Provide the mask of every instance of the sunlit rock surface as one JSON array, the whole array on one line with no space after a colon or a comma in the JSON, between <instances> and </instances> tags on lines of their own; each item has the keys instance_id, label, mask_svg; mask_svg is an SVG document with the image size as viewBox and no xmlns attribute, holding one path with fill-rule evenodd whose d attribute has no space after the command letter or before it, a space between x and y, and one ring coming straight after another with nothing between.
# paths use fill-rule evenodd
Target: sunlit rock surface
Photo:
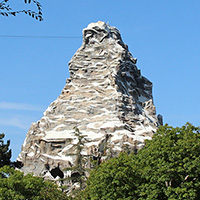
<instances>
[{"instance_id":1,"label":"sunlit rock surface","mask_svg":"<svg viewBox=\"0 0 200 200\"><path fill-rule=\"evenodd\" d=\"M146 78L142 76L140 71L136 65L136 60L129 51L127 45L123 43L119 31L115 28L103 22L90 23L83 31L83 44L74 55L69 63L70 78L66 80L66 84L62 91L60 96L48 107L40 121L32 124L27 134L20 154L17 159L24 164L22 170L26 173L33 173L36 175L43 175L59 166L60 170L74 165L75 156L69 156L76 151L75 145L77 141L72 133L74 132L73 128L78 127L81 132L86 135L87 141L82 153L88 156L87 167L91 167L91 160L94 156L104 158L109 154L112 148L112 156L117 156L119 152L129 150L133 151L142 148L145 139L150 139L157 128L162 119L160 115L158 120L152 97L152 83ZM106 145L101 144L106 143Z\"/></svg>"}]
</instances>

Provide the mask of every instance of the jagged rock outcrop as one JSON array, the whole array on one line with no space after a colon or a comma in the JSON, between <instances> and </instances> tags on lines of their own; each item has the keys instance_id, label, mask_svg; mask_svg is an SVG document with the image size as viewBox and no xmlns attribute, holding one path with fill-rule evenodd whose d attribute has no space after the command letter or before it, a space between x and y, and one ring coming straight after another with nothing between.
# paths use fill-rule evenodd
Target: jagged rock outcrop
<instances>
[{"instance_id":1,"label":"jagged rock outcrop","mask_svg":"<svg viewBox=\"0 0 200 200\"><path fill-rule=\"evenodd\" d=\"M157 119L155 108L152 97L152 83L146 78L142 76L140 70L137 69L136 64L137 59L133 58L128 49L127 45L123 43L119 31L103 22L90 23L83 31L83 44L74 55L69 63L70 78L66 79L66 84L60 96L48 107L40 121L32 124L27 134L20 154L17 159L23 163L22 170L26 173L33 173L36 175L41 175L54 169L70 167L74 165L75 157L71 156L76 150L74 145L78 141L73 137L74 127L78 127L80 131L86 136L87 140L82 153L91 157L107 157L109 149L112 149L112 156L118 155L120 151L127 150L134 150L142 148L145 139L150 139L162 120L161 116ZM90 166L91 158L86 165Z\"/></svg>"}]
</instances>

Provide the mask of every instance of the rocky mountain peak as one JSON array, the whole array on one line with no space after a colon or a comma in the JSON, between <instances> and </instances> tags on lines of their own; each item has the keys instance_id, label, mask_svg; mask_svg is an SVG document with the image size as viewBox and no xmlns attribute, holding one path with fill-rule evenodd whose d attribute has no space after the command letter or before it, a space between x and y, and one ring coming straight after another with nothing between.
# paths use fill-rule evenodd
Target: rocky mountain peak
<instances>
[{"instance_id":1,"label":"rocky mountain peak","mask_svg":"<svg viewBox=\"0 0 200 200\"><path fill-rule=\"evenodd\" d=\"M109 39L114 40L120 45L124 48L125 48L125 46L121 38L120 32L114 27L112 27L105 23L105 22L100 21L96 23L93 23L89 24L87 28L83 29L83 45L84 47L93 45L92 46L96 43L97 44L99 44L103 42L103 40L107 40Z\"/></svg>"},{"instance_id":2,"label":"rocky mountain peak","mask_svg":"<svg viewBox=\"0 0 200 200\"><path fill-rule=\"evenodd\" d=\"M37 122L32 124L27 134L20 154L17 159L24 164L22 170L27 173L32 173L43 176L46 174L52 175L50 172L54 169L60 170L69 167L74 166L76 161L76 156L72 156L76 150L77 145L79 140L73 135L76 126L86 139L81 153L88 159L84 167L92 168L92 159L97 158L102 160L103 158L116 156L122 151L136 151L144 146L144 141L151 138L160 123L162 123L162 118L159 114L159 120L158 120L152 98L152 83L146 78L142 76L140 71L136 65L137 59L133 58L127 47L123 42L119 31L115 28L103 22L90 23L87 28L83 29L83 41L82 45L73 56L69 63L70 77L66 80L66 84L62 91L60 96L53 102L50 105L44 113L44 116ZM63 176L65 177L69 175L64 172Z\"/></svg>"}]
</instances>

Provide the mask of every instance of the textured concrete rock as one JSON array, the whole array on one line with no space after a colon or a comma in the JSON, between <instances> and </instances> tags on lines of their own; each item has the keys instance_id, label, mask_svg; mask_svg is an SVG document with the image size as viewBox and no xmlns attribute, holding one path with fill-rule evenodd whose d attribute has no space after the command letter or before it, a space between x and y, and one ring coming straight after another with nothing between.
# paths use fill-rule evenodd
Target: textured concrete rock
<instances>
[{"instance_id":1,"label":"textured concrete rock","mask_svg":"<svg viewBox=\"0 0 200 200\"><path fill-rule=\"evenodd\" d=\"M162 123L162 119L160 115L158 121L152 98L152 83L146 78L142 76L140 71L136 66L137 59L133 58L128 49L127 45L123 43L119 31L103 22L90 23L83 31L83 44L74 55L69 63L70 78L66 80L66 84L60 96L48 107L40 121L32 124L27 134L20 154L17 159L24 164L22 170L26 173L33 173L36 175L44 175L48 167L48 171L58 166L62 169L74 165L75 157L68 155L76 151L75 146L77 140L72 133L74 132L73 128L78 127L80 131L87 136L87 141L84 148L83 153L89 157L95 156L104 157L108 156L110 150L105 149L105 145L111 149L114 157L121 151L129 149L131 151L142 148L145 139L150 139L160 123ZM87 166L91 166L89 158Z\"/></svg>"}]
</instances>

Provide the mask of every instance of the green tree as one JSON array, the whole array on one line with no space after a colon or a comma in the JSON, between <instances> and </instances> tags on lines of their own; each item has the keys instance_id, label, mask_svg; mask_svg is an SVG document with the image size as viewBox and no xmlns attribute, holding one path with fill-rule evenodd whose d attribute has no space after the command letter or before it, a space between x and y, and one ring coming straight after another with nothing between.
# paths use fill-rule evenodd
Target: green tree
<instances>
[{"instance_id":1,"label":"green tree","mask_svg":"<svg viewBox=\"0 0 200 200\"><path fill-rule=\"evenodd\" d=\"M64 179L69 181L68 187L70 188L72 184L77 183L79 183L79 189L75 189L77 190L72 193L75 194L79 194L77 193L84 189L86 184L85 183L87 178L86 173L89 169L85 165L88 159L88 157L87 155L83 155L83 149L85 145L85 142L87 142L86 135L83 135L76 126L74 129L73 136L74 134L76 141L77 139L77 143L72 145L75 147L75 151L76 152L67 154L69 156L75 156L76 158L74 164L74 166L64 169L66 171L71 171L71 177L66 178Z\"/></svg>"},{"instance_id":2,"label":"green tree","mask_svg":"<svg viewBox=\"0 0 200 200\"><path fill-rule=\"evenodd\" d=\"M11 156L11 150L9 150L10 141L9 139L5 145L3 139L5 136L6 135L2 133L1 135L0 133L0 167L3 167L5 165L9 165L11 164L10 160Z\"/></svg>"},{"instance_id":3,"label":"green tree","mask_svg":"<svg viewBox=\"0 0 200 200\"><path fill-rule=\"evenodd\" d=\"M161 199L192 200L196 200L200 199L200 155L199 157L200 149L200 140L199 127L195 127L188 123L180 128L174 128L166 125L159 128L156 134L154 135L152 140L146 142L146 146L138 153L137 160L137 165L139 166L141 177L145 179L145 182L142 182L139 188L141 197L140 199Z\"/></svg>"},{"instance_id":4,"label":"green tree","mask_svg":"<svg viewBox=\"0 0 200 200\"><path fill-rule=\"evenodd\" d=\"M8 166L3 166L5 167L0 168L0 199L3 200L27 200L25 199L32 200L65 200L69 199L66 195L59 190L58 186L52 183L53 182L44 181L43 178L39 177L35 177L31 174L25 175L21 172L16 170L15 169Z\"/></svg>"},{"instance_id":5,"label":"green tree","mask_svg":"<svg viewBox=\"0 0 200 200\"><path fill-rule=\"evenodd\" d=\"M0 3L0 15L5 16L11 16L9 15L15 16L20 13L24 13L27 14L32 17L40 21L44 20L43 19L42 14L42 7L40 3L36 0L24 0L25 5L26 4L30 4L31 3L35 4L37 11L29 10L23 10L17 11L12 8L9 3L11 1L9 0L2 0Z\"/></svg>"},{"instance_id":6,"label":"green tree","mask_svg":"<svg viewBox=\"0 0 200 200\"><path fill-rule=\"evenodd\" d=\"M87 182L87 186L84 192L84 198L82 199L103 200L136 200L137 198L137 189L141 179L137 174L137 168L134 164L134 158L130 159L130 157L126 154L128 153L122 153L116 158L112 158L106 162L103 163L96 167L91 173Z\"/></svg>"},{"instance_id":7,"label":"green tree","mask_svg":"<svg viewBox=\"0 0 200 200\"><path fill-rule=\"evenodd\" d=\"M144 148L138 151L137 156L133 153L130 155L122 154L118 157L110 160L102 164L92 171L88 180L86 189L84 190L85 199L95 200L100 199L120 200L124 199L151 200L200 200L200 158L199 154L200 150L200 140L199 127L195 127L188 123L186 125L180 128L174 128L167 125L160 127L157 132L153 137L152 140L147 140Z\"/></svg>"}]
</instances>

